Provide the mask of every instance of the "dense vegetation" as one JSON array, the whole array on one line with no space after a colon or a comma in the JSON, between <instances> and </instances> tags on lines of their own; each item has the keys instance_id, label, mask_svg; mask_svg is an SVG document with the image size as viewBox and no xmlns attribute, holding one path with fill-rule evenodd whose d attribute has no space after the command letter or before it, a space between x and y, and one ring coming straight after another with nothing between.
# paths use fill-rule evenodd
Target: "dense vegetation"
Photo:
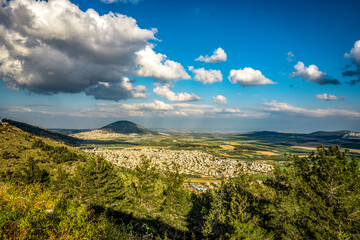
<instances>
[{"instance_id":1,"label":"dense vegetation","mask_svg":"<svg viewBox=\"0 0 360 240\"><path fill-rule=\"evenodd\" d=\"M312 153L307 157L287 156L288 165L286 169L275 168L274 176L263 182L259 182L240 168L236 178L224 181L218 189L204 193L194 193L187 189L182 175L178 171L178 165L169 162L169 169L158 169L150 159L143 158L140 164L133 170L122 169L100 158L50 140L34 136L11 126L0 126L0 238L9 239L192 239L360 239L360 175L358 162L356 158L349 159L347 151L340 151L340 147L318 148L317 153Z\"/></svg>"}]
</instances>

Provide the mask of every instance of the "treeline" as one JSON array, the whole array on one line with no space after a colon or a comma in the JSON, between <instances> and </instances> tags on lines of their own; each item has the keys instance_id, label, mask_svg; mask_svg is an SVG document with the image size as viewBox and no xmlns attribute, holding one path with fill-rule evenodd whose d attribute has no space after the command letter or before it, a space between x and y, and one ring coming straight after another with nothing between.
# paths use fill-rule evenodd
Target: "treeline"
<instances>
[{"instance_id":1,"label":"treeline","mask_svg":"<svg viewBox=\"0 0 360 240\"><path fill-rule=\"evenodd\" d=\"M261 183L240 168L236 178L224 181L218 189L202 193L194 193L186 188L184 176L179 173L179 167L175 163L169 164L169 169L158 169L151 160L143 157L141 163L133 170L122 169L103 159L93 155L77 153L66 147L56 147L39 140L34 140L32 147L39 149L43 152L41 159L31 158L18 166L17 170L1 169L0 202L0 237L7 239L46 239L50 238L75 239L237 239L360 239L360 176L358 158L348 159L348 151L340 151L340 147L318 148L317 152L303 158L292 156L286 157L289 165L286 169L276 168L272 177ZM18 161L7 153L1 161ZM49 159L44 162L44 155Z\"/></svg>"}]
</instances>

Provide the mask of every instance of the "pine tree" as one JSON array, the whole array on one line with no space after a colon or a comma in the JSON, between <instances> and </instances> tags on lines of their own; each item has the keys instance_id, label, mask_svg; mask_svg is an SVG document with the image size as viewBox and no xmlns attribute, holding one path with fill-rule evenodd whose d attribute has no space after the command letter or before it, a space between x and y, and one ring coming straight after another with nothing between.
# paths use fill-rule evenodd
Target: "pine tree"
<instances>
[{"instance_id":1,"label":"pine tree","mask_svg":"<svg viewBox=\"0 0 360 240\"><path fill-rule=\"evenodd\" d=\"M151 212L157 212L162 198L163 186L161 182L160 176L160 172L152 162L151 159L141 156L141 160L139 164L135 167L131 181L132 181L128 194L128 197L130 200L134 209L137 208L136 211L141 212L146 215Z\"/></svg>"},{"instance_id":2,"label":"pine tree","mask_svg":"<svg viewBox=\"0 0 360 240\"><path fill-rule=\"evenodd\" d=\"M338 146L331 147L327 150L321 146L317 148L317 153L311 153L308 157L300 158L293 156L293 164L289 171L286 170L276 169L274 178L265 183L275 191L275 196L273 200L273 204L269 206L268 211L272 218L269 225L274 231L279 238L304 239L304 238L319 239L336 239L339 233L338 230L340 226L343 232L355 239L360 239L360 180L358 160L355 158L349 159L348 154L348 150L342 152Z\"/></svg>"},{"instance_id":3,"label":"pine tree","mask_svg":"<svg viewBox=\"0 0 360 240\"><path fill-rule=\"evenodd\" d=\"M82 202L90 204L95 204L114 209L121 209L125 203L125 196L123 180L116 166L102 158L94 158L78 166L73 176L70 180L69 186L71 189L72 194Z\"/></svg>"},{"instance_id":4,"label":"pine tree","mask_svg":"<svg viewBox=\"0 0 360 240\"><path fill-rule=\"evenodd\" d=\"M266 232L260 225L259 213L262 197L259 190L260 186L253 177L240 170L236 179L223 182L221 186L217 191L213 192L213 198L209 214L205 217L206 219L203 229L203 234L206 236L218 239L218 238L235 239L267 239Z\"/></svg>"}]
</instances>

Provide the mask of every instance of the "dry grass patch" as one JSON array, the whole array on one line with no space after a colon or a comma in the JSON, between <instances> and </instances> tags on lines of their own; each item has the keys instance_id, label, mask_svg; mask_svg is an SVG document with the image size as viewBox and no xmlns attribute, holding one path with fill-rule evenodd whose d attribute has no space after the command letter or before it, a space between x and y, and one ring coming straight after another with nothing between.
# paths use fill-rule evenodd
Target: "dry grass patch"
<instances>
[{"instance_id":1,"label":"dry grass patch","mask_svg":"<svg viewBox=\"0 0 360 240\"><path fill-rule=\"evenodd\" d=\"M270 156L278 155L280 154L268 151L256 151L257 154L267 155Z\"/></svg>"},{"instance_id":2,"label":"dry grass patch","mask_svg":"<svg viewBox=\"0 0 360 240\"><path fill-rule=\"evenodd\" d=\"M294 147L303 149L312 151L316 151L317 150L316 147L312 147L298 146L292 146Z\"/></svg>"},{"instance_id":3,"label":"dry grass patch","mask_svg":"<svg viewBox=\"0 0 360 240\"><path fill-rule=\"evenodd\" d=\"M233 150L236 148L234 146L230 145L220 145L221 148L225 150Z\"/></svg>"}]
</instances>

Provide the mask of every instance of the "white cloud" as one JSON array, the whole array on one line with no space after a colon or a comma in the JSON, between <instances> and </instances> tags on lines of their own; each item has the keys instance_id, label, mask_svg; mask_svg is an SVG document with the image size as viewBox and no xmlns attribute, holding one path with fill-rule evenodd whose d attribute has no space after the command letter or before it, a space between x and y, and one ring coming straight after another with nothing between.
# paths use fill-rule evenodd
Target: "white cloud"
<instances>
[{"instance_id":1,"label":"white cloud","mask_svg":"<svg viewBox=\"0 0 360 240\"><path fill-rule=\"evenodd\" d=\"M173 110L174 108L172 105L164 103L163 101L155 100L151 103L141 103L125 104L121 104L121 109L132 110Z\"/></svg>"},{"instance_id":2,"label":"white cloud","mask_svg":"<svg viewBox=\"0 0 360 240\"><path fill-rule=\"evenodd\" d=\"M162 86L158 85L153 89L154 93L155 93L159 96L166 97L169 101L180 102L198 101L203 99L194 94L184 93L179 93L177 94L172 91L171 92L170 85L168 84L166 84Z\"/></svg>"},{"instance_id":3,"label":"white cloud","mask_svg":"<svg viewBox=\"0 0 360 240\"><path fill-rule=\"evenodd\" d=\"M242 111L238 108L215 108L211 111L214 113L219 114L240 114ZM248 116L245 114L241 114L243 115L239 115L242 116Z\"/></svg>"},{"instance_id":4,"label":"white cloud","mask_svg":"<svg viewBox=\"0 0 360 240\"><path fill-rule=\"evenodd\" d=\"M287 53L286 52L287 57L288 58L286 58L288 62L290 62L294 60L294 55L291 51Z\"/></svg>"},{"instance_id":5,"label":"white cloud","mask_svg":"<svg viewBox=\"0 0 360 240\"><path fill-rule=\"evenodd\" d=\"M190 65L189 70L192 71L195 75L194 80L201 82L205 84L211 84L216 82L220 82L224 79L220 70L206 70L203 68L195 69L191 66Z\"/></svg>"},{"instance_id":6,"label":"white cloud","mask_svg":"<svg viewBox=\"0 0 360 240\"><path fill-rule=\"evenodd\" d=\"M3 1L0 10L0 78L11 88L15 89L26 88L33 92L43 94L50 94L62 92L75 93L84 91L100 99L102 95L106 99L125 99L131 97L144 97L139 86L130 91L129 86L122 78L127 75L149 76L164 81L181 78L190 80L190 77L179 63L166 59L165 55L155 52L148 40L155 40L156 29L141 29L137 24L136 20L128 16L110 12L104 15L99 15L94 9L89 9L84 12L79 7L67 0L40 1L26 0L15 0L11 1ZM111 92L111 97L99 92Z\"/></svg>"},{"instance_id":7,"label":"white cloud","mask_svg":"<svg viewBox=\"0 0 360 240\"><path fill-rule=\"evenodd\" d=\"M298 61L298 63L294 66L295 70L289 75L289 78L298 77L300 77L305 80L311 82L316 83L321 85L328 84L332 84L337 85L341 83L338 80L328 77L326 73L319 71L319 68L315 65L309 65L309 67L305 67L304 63L300 61Z\"/></svg>"},{"instance_id":8,"label":"white cloud","mask_svg":"<svg viewBox=\"0 0 360 240\"><path fill-rule=\"evenodd\" d=\"M264 105L265 106L264 110L270 112L275 112L284 113L292 115L299 115L311 117L324 117L337 116L351 117L360 118L360 112L353 111L349 110L339 109L308 109L304 108L296 107L287 103L283 103L275 101L270 101L272 102L265 102Z\"/></svg>"},{"instance_id":9,"label":"white cloud","mask_svg":"<svg viewBox=\"0 0 360 240\"><path fill-rule=\"evenodd\" d=\"M236 70L231 70L228 78L232 84L238 83L243 86L254 86L272 84L276 84L276 83L265 77L259 70L255 70L249 67L245 67L247 68Z\"/></svg>"},{"instance_id":10,"label":"white cloud","mask_svg":"<svg viewBox=\"0 0 360 240\"><path fill-rule=\"evenodd\" d=\"M194 60L197 61L203 61L207 63L215 63L222 62L227 60L227 56L225 52L222 48L218 47L214 52L213 55L210 56L206 55L205 57L201 55L201 56Z\"/></svg>"},{"instance_id":11,"label":"white cloud","mask_svg":"<svg viewBox=\"0 0 360 240\"><path fill-rule=\"evenodd\" d=\"M180 103L168 104L162 101L154 100L153 102L137 103L124 103L112 102L100 103L84 108L68 107L70 108L57 107L56 109L52 106L12 106L0 108L1 112L26 112L34 114L65 116L107 118L125 118L130 116L141 117L180 117L217 118L221 119L228 118L247 118L251 117L255 118L264 117L265 113L254 113L250 112L244 113L240 108L218 108L211 105L206 105L187 103Z\"/></svg>"},{"instance_id":12,"label":"white cloud","mask_svg":"<svg viewBox=\"0 0 360 240\"><path fill-rule=\"evenodd\" d=\"M359 40L357 41L356 41L353 48L351 49L350 53L346 53L344 56L348 58L352 59L353 62L359 67L360 67L360 40Z\"/></svg>"},{"instance_id":13,"label":"white cloud","mask_svg":"<svg viewBox=\"0 0 360 240\"><path fill-rule=\"evenodd\" d=\"M350 81L344 82L351 85L355 85L359 83L360 83L360 40L359 40L355 42L354 46L351 50L350 53L346 53L344 56L347 58L349 58L353 61L352 62L356 67L355 69L351 69L351 65L346 66L346 67L342 74L345 77L353 77L356 79L351 79Z\"/></svg>"},{"instance_id":14,"label":"white cloud","mask_svg":"<svg viewBox=\"0 0 360 240\"><path fill-rule=\"evenodd\" d=\"M145 49L140 50L137 54L136 60L139 67L137 71L137 76L149 77L153 77L159 81L166 82L171 80L182 79L190 79L190 77L185 70L181 64L170 60L166 60L166 55L154 52L151 45L147 45Z\"/></svg>"},{"instance_id":15,"label":"white cloud","mask_svg":"<svg viewBox=\"0 0 360 240\"><path fill-rule=\"evenodd\" d=\"M114 100L116 101L121 99L134 98L146 98L146 87L142 85L140 85L133 87L133 86L129 78L125 77L124 77L121 82L111 83L105 82L101 82L86 89L85 88L85 93L88 95L92 95L96 99Z\"/></svg>"},{"instance_id":16,"label":"white cloud","mask_svg":"<svg viewBox=\"0 0 360 240\"><path fill-rule=\"evenodd\" d=\"M317 94L316 97L318 99L329 101L335 101L344 100L347 98L343 96L339 98L334 95L324 93L322 94Z\"/></svg>"},{"instance_id":17,"label":"white cloud","mask_svg":"<svg viewBox=\"0 0 360 240\"><path fill-rule=\"evenodd\" d=\"M225 96L219 95L215 96L213 96L212 99L213 102L216 103L223 104L227 104L227 100Z\"/></svg>"},{"instance_id":18,"label":"white cloud","mask_svg":"<svg viewBox=\"0 0 360 240\"><path fill-rule=\"evenodd\" d=\"M67 0L47 1L16 0L3 3L0 9L0 33L2 37L0 41L0 73L3 80L10 88L25 88L38 93L80 92L89 87L102 82L115 83L121 81L124 74L128 74L136 65L136 53L148 45L148 40L155 39L156 29L148 30L139 28L135 19L119 14L110 13L101 16L91 8L84 13L79 7Z\"/></svg>"}]
</instances>

